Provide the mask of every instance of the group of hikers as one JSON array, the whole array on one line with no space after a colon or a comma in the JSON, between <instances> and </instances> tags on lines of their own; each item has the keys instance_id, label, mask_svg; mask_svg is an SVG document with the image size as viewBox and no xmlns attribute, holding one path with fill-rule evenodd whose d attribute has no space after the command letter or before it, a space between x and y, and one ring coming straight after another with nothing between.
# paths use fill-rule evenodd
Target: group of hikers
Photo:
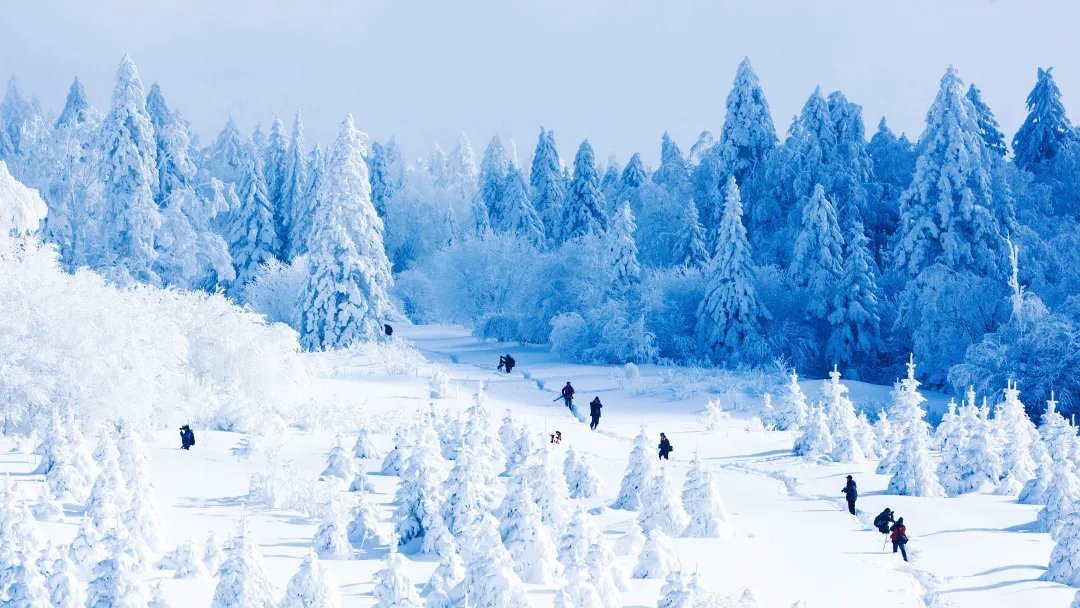
<instances>
[{"instance_id":1,"label":"group of hikers","mask_svg":"<svg viewBox=\"0 0 1080 608\"><path fill-rule=\"evenodd\" d=\"M886 507L883 511L876 516L873 523L879 532L884 535L889 535L889 539L892 543L893 553L900 552L905 562L908 561L906 546L908 539L903 517L895 518L894 513L891 509ZM858 497L857 485L852 476L847 474L846 484L842 491L846 498L849 514L856 515L855 504Z\"/></svg>"}]
</instances>

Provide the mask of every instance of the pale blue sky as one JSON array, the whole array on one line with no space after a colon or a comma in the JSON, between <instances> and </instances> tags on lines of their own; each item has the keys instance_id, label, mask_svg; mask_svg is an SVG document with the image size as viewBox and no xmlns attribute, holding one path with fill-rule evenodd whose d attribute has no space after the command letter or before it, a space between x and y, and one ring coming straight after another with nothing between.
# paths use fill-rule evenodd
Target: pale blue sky
<instances>
[{"instance_id":1,"label":"pale blue sky","mask_svg":"<svg viewBox=\"0 0 1080 608\"><path fill-rule=\"evenodd\" d=\"M436 139L449 149L461 130L467 131L478 154L494 131L516 141L523 160L531 153L540 124L554 129L565 156L571 154L581 139L588 136L601 158L615 151L622 162L635 150L654 164L662 131L669 130L686 150L702 129L718 130L724 116L724 101L739 59L748 54L758 72L782 134L814 86L840 90L862 106L870 132L884 113L895 128L917 135L944 68L955 64L964 80L977 82L1010 138L1024 116L1024 101L1038 66L1053 65L1068 108L1080 117L1080 47L1075 32L1080 3L1061 1L918 0L899 2L745 0L734 2L616 0L474 1L313 0L308 2L256 0L121 1L43 0L6 3L4 36L0 38L0 79L15 74L25 90L58 111L73 75L81 76L95 105L105 106L117 63L125 51L135 59L146 83L160 82L168 100L188 117L204 142L212 139L230 113L246 128L302 110L310 140L329 141L345 112L352 112L361 127L379 139L395 134L411 156L426 151Z\"/></svg>"}]
</instances>

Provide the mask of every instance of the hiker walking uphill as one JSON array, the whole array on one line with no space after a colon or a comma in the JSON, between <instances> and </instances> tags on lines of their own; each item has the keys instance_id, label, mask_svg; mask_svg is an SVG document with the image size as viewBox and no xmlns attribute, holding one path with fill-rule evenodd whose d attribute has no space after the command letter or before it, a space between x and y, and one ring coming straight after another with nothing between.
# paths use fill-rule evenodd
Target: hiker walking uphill
<instances>
[{"instance_id":1,"label":"hiker walking uphill","mask_svg":"<svg viewBox=\"0 0 1080 608\"><path fill-rule=\"evenodd\" d=\"M660 442L658 446L659 454L659 459L669 460L669 455L674 449L667 437L665 433L660 433Z\"/></svg>"},{"instance_id":2,"label":"hiker walking uphill","mask_svg":"<svg viewBox=\"0 0 1080 608\"><path fill-rule=\"evenodd\" d=\"M857 497L858 496L856 483L850 474L846 476L847 482L841 493L846 494L846 498L849 514L856 515L855 505Z\"/></svg>"},{"instance_id":3,"label":"hiker walking uphill","mask_svg":"<svg viewBox=\"0 0 1080 608\"><path fill-rule=\"evenodd\" d=\"M905 562L909 560L906 551L906 545L908 542L908 538L906 534L906 528L903 517L897 519L891 530L891 534L890 538L893 546L893 554L899 550Z\"/></svg>"},{"instance_id":4,"label":"hiker walking uphill","mask_svg":"<svg viewBox=\"0 0 1080 608\"><path fill-rule=\"evenodd\" d=\"M194 434L190 426L186 424L179 428L182 445L182 449L189 450L195 443Z\"/></svg>"},{"instance_id":5,"label":"hiker walking uphill","mask_svg":"<svg viewBox=\"0 0 1080 608\"><path fill-rule=\"evenodd\" d=\"M511 373L512 369L516 364L516 360L509 354L504 356L500 356L499 361L498 370L504 370L507 374Z\"/></svg>"},{"instance_id":6,"label":"hiker walking uphill","mask_svg":"<svg viewBox=\"0 0 1080 608\"><path fill-rule=\"evenodd\" d=\"M560 396L564 401L566 407L572 411L573 409L573 399L575 391L570 382L568 381L562 389Z\"/></svg>"},{"instance_id":7,"label":"hiker walking uphill","mask_svg":"<svg viewBox=\"0 0 1080 608\"><path fill-rule=\"evenodd\" d=\"M595 430L599 423L602 405L598 395L590 403L590 412L591 420L590 429Z\"/></svg>"},{"instance_id":8,"label":"hiker walking uphill","mask_svg":"<svg viewBox=\"0 0 1080 608\"><path fill-rule=\"evenodd\" d=\"M885 508L880 514L875 517L873 524L881 534L889 534L890 530L890 524L895 522L894 515L890 508Z\"/></svg>"}]
</instances>

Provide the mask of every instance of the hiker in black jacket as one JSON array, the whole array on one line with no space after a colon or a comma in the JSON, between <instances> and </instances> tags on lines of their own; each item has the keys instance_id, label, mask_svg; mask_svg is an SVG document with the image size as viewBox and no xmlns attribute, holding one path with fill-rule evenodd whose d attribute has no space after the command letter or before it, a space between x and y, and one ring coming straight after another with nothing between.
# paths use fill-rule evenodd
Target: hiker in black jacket
<instances>
[{"instance_id":1,"label":"hiker in black jacket","mask_svg":"<svg viewBox=\"0 0 1080 608\"><path fill-rule=\"evenodd\" d=\"M664 433L660 433L660 442L658 446L659 452L659 458L665 460L669 460L669 454L673 451L673 447Z\"/></svg>"},{"instance_id":2,"label":"hiker in black jacket","mask_svg":"<svg viewBox=\"0 0 1080 608\"><path fill-rule=\"evenodd\" d=\"M885 508L874 520L874 525L881 534L888 534L890 531L890 524L895 521L893 512L889 508Z\"/></svg>"},{"instance_id":3,"label":"hiker in black jacket","mask_svg":"<svg viewBox=\"0 0 1080 608\"><path fill-rule=\"evenodd\" d=\"M856 483L853 479L851 475L846 475L847 482L841 493L846 494L846 498L849 514L856 515L855 505L857 497L858 496Z\"/></svg>"},{"instance_id":4,"label":"hiker in black jacket","mask_svg":"<svg viewBox=\"0 0 1080 608\"><path fill-rule=\"evenodd\" d=\"M598 395L590 403L590 412L591 420L590 429L595 430L599 423L602 405Z\"/></svg>"}]
</instances>

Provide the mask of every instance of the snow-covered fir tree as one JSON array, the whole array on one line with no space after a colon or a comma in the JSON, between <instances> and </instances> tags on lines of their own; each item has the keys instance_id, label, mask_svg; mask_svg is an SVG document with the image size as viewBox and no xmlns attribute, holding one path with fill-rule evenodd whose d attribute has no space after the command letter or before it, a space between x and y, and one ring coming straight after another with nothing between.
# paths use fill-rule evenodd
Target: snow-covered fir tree
<instances>
[{"instance_id":1,"label":"snow-covered fir tree","mask_svg":"<svg viewBox=\"0 0 1080 608\"><path fill-rule=\"evenodd\" d=\"M646 480L640 494L641 505L637 520L646 533L655 530L660 530L670 535L675 536L682 534L687 526L689 518L681 503L673 485L668 478L665 467L659 467L656 473Z\"/></svg>"},{"instance_id":2,"label":"snow-covered fir tree","mask_svg":"<svg viewBox=\"0 0 1080 608\"><path fill-rule=\"evenodd\" d=\"M230 541L226 558L218 570L218 582L214 592L211 608L274 608L276 591L267 575L261 552L247 528L246 522L241 522L237 535Z\"/></svg>"},{"instance_id":3,"label":"snow-covered fir tree","mask_svg":"<svg viewBox=\"0 0 1080 608\"><path fill-rule=\"evenodd\" d=\"M352 456L346 451L344 447L338 444L331 449L328 455L326 466L319 477L324 479L333 478L337 478L349 483L357 475L357 468Z\"/></svg>"},{"instance_id":4,"label":"snow-covered fir tree","mask_svg":"<svg viewBox=\"0 0 1080 608\"><path fill-rule=\"evenodd\" d=\"M979 491L985 488L993 488L1002 476L1002 466L1000 444L990 421L981 414L975 403L975 392L970 388L959 411L960 425L964 432L963 439L958 447L962 450L955 456L953 448L943 451L939 474L942 484L950 495Z\"/></svg>"},{"instance_id":5,"label":"snow-covered fir tree","mask_svg":"<svg viewBox=\"0 0 1080 608\"><path fill-rule=\"evenodd\" d=\"M1080 478L1077 477L1075 465L1068 458L1060 458L1052 464L1053 473L1045 494L1046 505L1037 513L1036 526L1039 531L1048 532L1060 521L1074 509L1077 501L1080 500Z\"/></svg>"},{"instance_id":6,"label":"snow-covered fir tree","mask_svg":"<svg viewBox=\"0 0 1080 608\"><path fill-rule=\"evenodd\" d=\"M808 413L807 399L798 383L798 374L793 370L788 377L788 381L776 407L773 423L776 430L789 430L800 429L805 424Z\"/></svg>"},{"instance_id":7,"label":"snow-covered fir tree","mask_svg":"<svg viewBox=\"0 0 1080 608\"><path fill-rule=\"evenodd\" d=\"M382 457L380 451L372 440L370 431L366 428L362 428L357 432L357 437L353 445L352 451L355 458L366 459L374 459Z\"/></svg>"},{"instance_id":8,"label":"snow-covered fir tree","mask_svg":"<svg viewBox=\"0 0 1080 608\"><path fill-rule=\"evenodd\" d=\"M678 235L673 259L678 264L686 268L705 268L710 258L705 240L705 235L700 222L698 209L692 197L687 197L685 205L681 210L678 220Z\"/></svg>"},{"instance_id":9,"label":"snow-covered fir tree","mask_svg":"<svg viewBox=\"0 0 1080 608\"><path fill-rule=\"evenodd\" d=\"M657 608L693 608L704 605L707 599L697 580L696 572L688 577L680 570L669 574L661 590L661 594L657 604Z\"/></svg>"},{"instance_id":10,"label":"snow-covered fir tree","mask_svg":"<svg viewBox=\"0 0 1080 608\"><path fill-rule=\"evenodd\" d=\"M950 67L942 78L938 94L927 115L927 124L918 144L920 152L911 184L900 198L900 225L896 235L893 256L895 266L913 277L929 266L939 262L954 270L965 269L986 274L1004 266L1004 240L991 211L993 207L990 178L990 161L971 102L965 97L962 82L954 69Z\"/></svg>"},{"instance_id":11,"label":"snow-covered fir tree","mask_svg":"<svg viewBox=\"0 0 1080 608\"><path fill-rule=\"evenodd\" d=\"M426 596L424 603L425 608L451 608L455 603L463 600L463 592L461 585L465 576L465 567L456 549L444 553L441 557L438 565L425 585L423 592Z\"/></svg>"},{"instance_id":12,"label":"snow-covered fir tree","mask_svg":"<svg viewBox=\"0 0 1080 608\"><path fill-rule=\"evenodd\" d=\"M348 533L347 523L341 507L332 500L325 510L327 514L317 530L312 541L312 548L322 559L347 560L352 558L352 549Z\"/></svg>"},{"instance_id":13,"label":"snow-covered fir tree","mask_svg":"<svg viewBox=\"0 0 1080 608\"><path fill-rule=\"evenodd\" d=\"M283 199L286 158L288 154L288 143L284 125L278 116L275 116L271 126L265 150L262 156L262 166L269 204L273 212L275 232L278 236L281 248L278 252L285 252L288 247L287 240L290 220L289 211Z\"/></svg>"},{"instance_id":14,"label":"snow-covered fir tree","mask_svg":"<svg viewBox=\"0 0 1080 608\"><path fill-rule=\"evenodd\" d=\"M282 601L278 604L278 608L335 608L341 606L341 599L337 584L332 574L327 571L320 561L318 555L313 552L309 552L287 584Z\"/></svg>"},{"instance_id":15,"label":"snow-covered fir tree","mask_svg":"<svg viewBox=\"0 0 1080 608\"><path fill-rule=\"evenodd\" d=\"M505 227L506 209L504 195L510 174L514 167L507 156L500 137L496 134L488 143L483 153L479 170L478 185L476 197L486 208L492 227L498 229Z\"/></svg>"},{"instance_id":16,"label":"snow-covered fir tree","mask_svg":"<svg viewBox=\"0 0 1080 608\"><path fill-rule=\"evenodd\" d=\"M563 202L563 213L558 232L561 242L569 241L582 236L603 234L609 225L606 212L607 204L600 189L600 177L597 171L593 150L587 139L580 145L574 160L573 176Z\"/></svg>"},{"instance_id":17,"label":"snow-covered fir tree","mask_svg":"<svg viewBox=\"0 0 1080 608\"><path fill-rule=\"evenodd\" d=\"M503 213L498 223L493 223L493 227L499 230L516 235L537 246L543 245L545 237L544 226L539 215L533 205L529 190L529 186L520 168L512 167L509 172L502 197Z\"/></svg>"},{"instance_id":18,"label":"snow-covered fir tree","mask_svg":"<svg viewBox=\"0 0 1080 608\"><path fill-rule=\"evenodd\" d=\"M111 608L115 606L146 606L148 596L142 581L142 566L126 540L127 534L114 528L103 542L111 548L111 555L98 562L91 570L91 579L88 586L86 604L87 608ZM221 606L236 606L240 604L215 604L214 608Z\"/></svg>"},{"instance_id":19,"label":"snow-covered fir tree","mask_svg":"<svg viewBox=\"0 0 1080 608\"><path fill-rule=\"evenodd\" d=\"M622 299L633 298L640 285L642 272L638 257L638 250L634 238L636 229L633 213L628 202L623 202L615 213L606 237L608 261L610 267L611 277L609 292L612 297Z\"/></svg>"},{"instance_id":20,"label":"snow-covered fir tree","mask_svg":"<svg viewBox=\"0 0 1080 608\"><path fill-rule=\"evenodd\" d=\"M854 404L848 396L848 387L839 382L841 375L836 365L829 373L829 379L822 383L820 400L824 411L833 445L833 451L829 455L834 462L856 463L864 460L868 451L872 451L873 446L865 446L858 441L861 437L859 420L855 412Z\"/></svg>"},{"instance_id":21,"label":"snow-covered fir tree","mask_svg":"<svg viewBox=\"0 0 1080 608\"><path fill-rule=\"evenodd\" d=\"M289 242L291 259L295 260L298 257L308 253L308 248L313 241L313 220L317 209L321 208L320 198L322 193L323 181L325 170L325 159L321 148L317 143L308 154L306 161L307 176L301 193L294 200L293 218L290 225Z\"/></svg>"},{"instance_id":22,"label":"snow-covered fir tree","mask_svg":"<svg viewBox=\"0 0 1080 608\"><path fill-rule=\"evenodd\" d=\"M527 492L507 519L502 520L500 527L505 530L502 540L513 561L515 571L523 582L535 584L551 584L559 576L561 569L557 560L555 544L547 527L542 520L540 511Z\"/></svg>"},{"instance_id":23,"label":"snow-covered fir tree","mask_svg":"<svg viewBox=\"0 0 1080 608\"><path fill-rule=\"evenodd\" d=\"M945 496L945 492L938 480L929 454L930 434L929 424L925 422L926 413L921 404L926 400L918 390L920 383L914 378L915 364L913 358L907 364L907 377L901 380L893 396L894 400L890 409L895 438L893 458L890 469L891 475L888 487L888 493L910 496L935 497Z\"/></svg>"},{"instance_id":24,"label":"snow-covered fir tree","mask_svg":"<svg viewBox=\"0 0 1080 608\"><path fill-rule=\"evenodd\" d=\"M696 453L684 482L682 493L682 505L688 516L688 523L680 535L687 537L719 537L728 534L727 514L714 477L712 473Z\"/></svg>"},{"instance_id":25,"label":"snow-covered fir tree","mask_svg":"<svg viewBox=\"0 0 1080 608\"><path fill-rule=\"evenodd\" d=\"M351 115L347 116L331 153L314 217L311 237L314 243L308 246L311 257L311 275L304 292L301 317L305 347L314 350L344 347L361 340L370 340L382 336L382 325L393 309L387 292L393 280L383 244L382 223L371 203L367 168L363 157L365 136L354 127Z\"/></svg>"},{"instance_id":26,"label":"snow-covered fir tree","mask_svg":"<svg viewBox=\"0 0 1080 608\"><path fill-rule=\"evenodd\" d=\"M444 498L441 514L449 529L455 534L460 534L465 528L473 523L472 518L483 512L490 510L494 505L494 496L492 492L493 480L484 474L485 469L480 462L480 457L470 444L465 446L456 459L447 479L442 483L442 494Z\"/></svg>"},{"instance_id":27,"label":"snow-covered fir tree","mask_svg":"<svg viewBox=\"0 0 1080 608\"><path fill-rule=\"evenodd\" d=\"M74 562L69 558L64 550L60 550L48 570L48 576L46 582L46 586L49 592L50 605L56 608L83 608L85 601L85 595L83 585L79 578L78 570Z\"/></svg>"},{"instance_id":28,"label":"snow-covered fir tree","mask_svg":"<svg viewBox=\"0 0 1080 608\"><path fill-rule=\"evenodd\" d=\"M975 84L971 84L967 90L966 97L971 103L975 111L975 119L980 129L983 141L988 150L1000 157L1005 157L1008 151L1003 134L996 119L988 105L982 99L981 92Z\"/></svg>"},{"instance_id":29,"label":"snow-covered fir tree","mask_svg":"<svg viewBox=\"0 0 1080 608\"><path fill-rule=\"evenodd\" d=\"M995 406L993 419L996 432L1001 441L1002 467L1002 479L999 486L999 494L1018 495L1028 481L1035 477L1038 464L1036 457L1041 440L1035 427L1025 412L1025 408L1019 397L1020 392L1011 380L1003 391L1004 397L1003 401Z\"/></svg>"},{"instance_id":30,"label":"snow-covered fir tree","mask_svg":"<svg viewBox=\"0 0 1080 608\"><path fill-rule=\"evenodd\" d=\"M757 299L754 283L753 269L749 246L742 220L742 206L738 187L733 177L726 184L722 218L716 229L716 248L709 267L705 296L698 308L696 332L699 350L720 359L737 360L746 358L743 352L760 339L759 328L760 321L770 316Z\"/></svg>"},{"instance_id":31,"label":"snow-covered fir tree","mask_svg":"<svg viewBox=\"0 0 1080 608\"><path fill-rule=\"evenodd\" d=\"M543 521L550 529L554 535L561 534L565 527L570 516L569 510L571 503L568 489L564 475L555 462L552 454L553 450L545 446L538 451L529 466L526 473L533 496L540 510Z\"/></svg>"},{"instance_id":32,"label":"snow-covered fir tree","mask_svg":"<svg viewBox=\"0 0 1080 608\"><path fill-rule=\"evenodd\" d=\"M1073 509L1063 517L1057 525L1052 528L1051 536L1056 543L1051 553L1046 573L1042 576L1044 580L1060 583L1071 586L1080 586L1080 510Z\"/></svg>"},{"instance_id":33,"label":"snow-covered fir tree","mask_svg":"<svg viewBox=\"0 0 1080 608\"><path fill-rule=\"evenodd\" d=\"M350 518L346 530L349 541L362 550L375 545L383 545L389 542L372 504L368 501L366 493L360 493L350 513Z\"/></svg>"},{"instance_id":34,"label":"snow-covered fir tree","mask_svg":"<svg viewBox=\"0 0 1080 608\"><path fill-rule=\"evenodd\" d=\"M400 473L400 480L394 499L396 505L395 516L395 535L400 543L404 545L416 539L423 539L428 525L436 514L441 518L440 508L443 500L439 485L443 475L441 456L439 454L438 439L428 419L416 432L416 438Z\"/></svg>"},{"instance_id":35,"label":"snow-covered fir tree","mask_svg":"<svg viewBox=\"0 0 1080 608\"><path fill-rule=\"evenodd\" d=\"M484 513L469 526L462 538L463 555L466 567L466 573L462 586L469 603L479 606L489 606L493 608L511 608L524 607L529 605L522 581L515 571L513 561L500 539L496 522L490 514Z\"/></svg>"},{"instance_id":36,"label":"snow-covered fir tree","mask_svg":"<svg viewBox=\"0 0 1080 608\"><path fill-rule=\"evenodd\" d=\"M301 227L309 221L304 202L309 179L308 152L305 147L301 114L298 110L295 115L281 167L279 202L284 230L278 234L282 242L283 258L290 261L300 254L304 246L298 246L297 240L303 241L307 236Z\"/></svg>"},{"instance_id":37,"label":"snow-covered fir tree","mask_svg":"<svg viewBox=\"0 0 1080 608\"><path fill-rule=\"evenodd\" d=\"M262 265L276 258L280 245L274 224L273 210L268 199L260 161L253 145L249 142L240 146L238 173L235 185L235 206L228 215L228 222L225 233L236 272L236 279L230 292L234 295L241 293L243 287L251 280Z\"/></svg>"},{"instance_id":38,"label":"snow-covered fir tree","mask_svg":"<svg viewBox=\"0 0 1080 608\"><path fill-rule=\"evenodd\" d=\"M876 268L862 224L855 222L845 244L843 262L827 319L832 328L826 347L827 354L837 363L849 366L859 363L873 365L877 354L884 348L880 333L879 293ZM857 372L858 366L851 370Z\"/></svg>"},{"instance_id":39,"label":"snow-covered fir tree","mask_svg":"<svg viewBox=\"0 0 1080 608\"><path fill-rule=\"evenodd\" d=\"M811 195L803 206L802 217L795 239L792 260L789 270L795 283L807 289L806 307L808 314L818 318L826 318L830 307L830 303L841 275L843 238L838 225L834 205L826 198L824 187L820 184L816 184Z\"/></svg>"},{"instance_id":40,"label":"snow-covered fir tree","mask_svg":"<svg viewBox=\"0 0 1080 608\"><path fill-rule=\"evenodd\" d=\"M615 509L630 510L637 510L641 504L641 499L640 495L647 479L653 476L656 467L652 453L652 446L646 428L642 426L634 441L634 446L630 454L626 471L622 479L618 496L611 506Z\"/></svg>"},{"instance_id":41,"label":"snow-covered fir tree","mask_svg":"<svg viewBox=\"0 0 1080 608\"><path fill-rule=\"evenodd\" d=\"M158 182L155 144L153 129L145 104L145 91L134 62L125 54L118 69L111 107L101 126L101 147L105 152L101 160L105 224L111 269L138 281L157 283L159 279L153 269L155 258L155 236L162 222L160 210L154 200L153 192Z\"/></svg>"},{"instance_id":42,"label":"snow-covered fir tree","mask_svg":"<svg viewBox=\"0 0 1080 608\"><path fill-rule=\"evenodd\" d=\"M562 166L555 140L553 131L541 128L536 148L532 160L531 169L529 173L529 183L532 194L533 207L539 216L545 227L545 233L550 240L556 240L562 233L561 223L563 218L563 200L566 195L566 185L562 177Z\"/></svg>"},{"instance_id":43,"label":"snow-covered fir tree","mask_svg":"<svg viewBox=\"0 0 1080 608\"><path fill-rule=\"evenodd\" d=\"M405 570L406 564L404 557L396 550L396 543L391 543L391 548L385 559L383 569L375 573L374 578L375 585L372 593L376 608L418 608L422 606L415 586Z\"/></svg>"},{"instance_id":44,"label":"snow-covered fir tree","mask_svg":"<svg viewBox=\"0 0 1080 608\"><path fill-rule=\"evenodd\" d=\"M392 137L387 143L373 142L369 159L371 191L372 202L380 218L387 218L387 205L400 192L404 185L404 164L400 148Z\"/></svg>"},{"instance_id":45,"label":"snow-covered fir tree","mask_svg":"<svg viewBox=\"0 0 1080 608\"><path fill-rule=\"evenodd\" d=\"M794 442L792 453L797 456L820 457L828 457L834 452L835 445L830 432L828 422L824 410L821 406L811 406L801 433Z\"/></svg>"},{"instance_id":46,"label":"snow-covered fir tree","mask_svg":"<svg viewBox=\"0 0 1080 608\"><path fill-rule=\"evenodd\" d=\"M1052 68L1039 68L1037 74L1037 83L1027 98L1028 115L1014 137L1012 143L1015 164L1020 168L1037 174L1045 170L1051 161L1077 138L1067 117L1061 99L1061 93L1052 76Z\"/></svg>"},{"instance_id":47,"label":"snow-covered fir tree","mask_svg":"<svg viewBox=\"0 0 1080 608\"><path fill-rule=\"evenodd\" d=\"M632 572L632 577L638 579L664 579L670 573L681 569L680 563L667 535L660 528L645 533L646 541L638 557Z\"/></svg>"},{"instance_id":48,"label":"snow-covered fir tree","mask_svg":"<svg viewBox=\"0 0 1080 608\"><path fill-rule=\"evenodd\" d=\"M563 470L570 497L576 499L595 497L599 491L599 480L593 471L587 459L579 455L572 444L567 449Z\"/></svg>"},{"instance_id":49,"label":"snow-covered fir tree","mask_svg":"<svg viewBox=\"0 0 1080 608\"><path fill-rule=\"evenodd\" d=\"M585 574L578 568L568 569L563 585L556 592L554 603L555 608L604 608L605 605L601 599L595 587L586 578Z\"/></svg>"}]
</instances>

